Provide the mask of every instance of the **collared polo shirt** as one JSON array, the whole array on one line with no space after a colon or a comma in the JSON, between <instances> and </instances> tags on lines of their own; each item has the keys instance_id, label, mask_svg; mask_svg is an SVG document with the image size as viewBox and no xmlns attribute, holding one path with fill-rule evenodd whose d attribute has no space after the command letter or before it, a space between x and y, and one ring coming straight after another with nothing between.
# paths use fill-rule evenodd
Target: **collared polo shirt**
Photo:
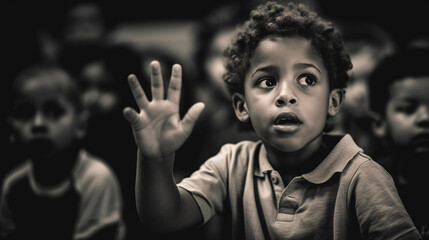
<instances>
[{"instance_id":1,"label":"collared polo shirt","mask_svg":"<svg viewBox=\"0 0 429 240\"><path fill-rule=\"evenodd\" d=\"M354 142L350 135L336 136L325 134L322 140L329 146L334 146L326 158L311 172L296 177L285 187L279 173L271 165L266 156L266 150L261 142L244 141L236 144L225 144L218 154L208 160L188 178L183 179L178 185L191 193L199 206L205 222L225 209L225 204L229 204L231 208L233 239L264 239L264 235L269 235L270 239L405 239L421 239L398 195L391 176L379 165L364 153ZM264 234L264 227L268 233Z\"/></svg>"}]
</instances>

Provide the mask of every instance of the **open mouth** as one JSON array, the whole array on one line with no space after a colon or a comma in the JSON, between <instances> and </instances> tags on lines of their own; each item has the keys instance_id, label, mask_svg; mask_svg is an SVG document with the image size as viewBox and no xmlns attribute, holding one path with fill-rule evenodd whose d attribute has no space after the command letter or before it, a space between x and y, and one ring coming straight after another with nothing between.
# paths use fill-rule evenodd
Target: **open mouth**
<instances>
[{"instance_id":1,"label":"open mouth","mask_svg":"<svg viewBox=\"0 0 429 240\"><path fill-rule=\"evenodd\" d=\"M298 131L303 123L296 114L289 112L285 113L281 113L275 118L274 123L274 128L277 133L282 134L292 134Z\"/></svg>"},{"instance_id":2,"label":"open mouth","mask_svg":"<svg viewBox=\"0 0 429 240\"><path fill-rule=\"evenodd\" d=\"M289 113L282 113L278 115L275 119L274 124L277 125L298 125L302 124L302 122L298 117L296 114L288 112Z\"/></svg>"}]
</instances>

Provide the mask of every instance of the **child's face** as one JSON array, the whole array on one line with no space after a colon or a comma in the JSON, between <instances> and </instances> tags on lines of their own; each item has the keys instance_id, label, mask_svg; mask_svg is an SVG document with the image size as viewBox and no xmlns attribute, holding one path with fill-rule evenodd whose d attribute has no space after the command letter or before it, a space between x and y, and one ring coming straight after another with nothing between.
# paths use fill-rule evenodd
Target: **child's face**
<instances>
[{"instance_id":1,"label":"child's face","mask_svg":"<svg viewBox=\"0 0 429 240\"><path fill-rule=\"evenodd\" d=\"M416 78L407 78L403 80L395 82L389 89L391 97L387 103L386 110L386 134L389 140L397 147L405 147L414 153L429 152L429 76Z\"/></svg>"},{"instance_id":2,"label":"child's face","mask_svg":"<svg viewBox=\"0 0 429 240\"><path fill-rule=\"evenodd\" d=\"M13 115L11 119L11 123L17 143L28 153L30 157L39 158L46 158L68 147L76 137L82 133L82 125L74 107L64 95L64 90L59 88L57 82L54 83L36 79L26 80L21 86L20 97L15 102Z\"/></svg>"},{"instance_id":3,"label":"child's face","mask_svg":"<svg viewBox=\"0 0 429 240\"><path fill-rule=\"evenodd\" d=\"M313 50L309 41L302 38L292 37L274 37L262 41L256 49L250 63L250 67L245 79L244 111L250 118L254 128L258 135L276 149L283 152L294 152L305 148L309 150L318 148L328 114L335 115L339 108L341 101L342 91L336 90L330 92L328 74L321 60ZM337 97L331 105L332 96Z\"/></svg>"},{"instance_id":4,"label":"child's face","mask_svg":"<svg viewBox=\"0 0 429 240\"><path fill-rule=\"evenodd\" d=\"M231 41L235 32L233 27L227 28L221 30L215 34L209 47L207 56L204 63L204 67L210 81L216 89L214 90L218 90L229 100L230 95L224 81L223 80L222 75L226 72L225 66L226 58L223 54L224 49L226 49Z\"/></svg>"}]
</instances>

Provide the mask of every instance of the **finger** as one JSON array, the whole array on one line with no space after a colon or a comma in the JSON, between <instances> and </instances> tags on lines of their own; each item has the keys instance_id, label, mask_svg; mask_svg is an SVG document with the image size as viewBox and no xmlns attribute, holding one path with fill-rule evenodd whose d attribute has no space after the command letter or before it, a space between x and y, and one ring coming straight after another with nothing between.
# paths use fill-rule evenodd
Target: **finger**
<instances>
[{"instance_id":1,"label":"finger","mask_svg":"<svg viewBox=\"0 0 429 240\"><path fill-rule=\"evenodd\" d=\"M168 99L173 102L179 105L180 101L181 88L182 82L182 70L180 65L178 64L174 64L172 68L172 73L169 85L168 94Z\"/></svg>"},{"instance_id":2,"label":"finger","mask_svg":"<svg viewBox=\"0 0 429 240\"><path fill-rule=\"evenodd\" d=\"M139 117L137 112L133 109L129 107L125 107L127 108L124 108L123 113L124 116L127 120L132 126L137 125L138 121L139 121Z\"/></svg>"},{"instance_id":3,"label":"finger","mask_svg":"<svg viewBox=\"0 0 429 240\"><path fill-rule=\"evenodd\" d=\"M123 115L135 130L138 130L144 127L144 125L147 119L146 115L142 111L140 114L136 112L133 108L129 107L125 107L123 111Z\"/></svg>"},{"instance_id":4,"label":"finger","mask_svg":"<svg viewBox=\"0 0 429 240\"><path fill-rule=\"evenodd\" d=\"M163 100L164 98L164 91L162 75L161 69L160 65L158 61L152 61L150 65L151 67L151 83L152 93L153 99L159 100Z\"/></svg>"},{"instance_id":5,"label":"finger","mask_svg":"<svg viewBox=\"0 0 429 240\"><path fill-rule=\"evenodd\" d=\"M138 80L134 74L132 74L128 76L128 82L131 89L132 93L139 108L142 109L147 105L149 104L149 102Z\"/></svg>"},{"instance_id":6,"label":"finger","mask_svg":"<svg viewBox=\"0 0 429 240\"><path fill-rule=\"evenodd\" d=\"M204 103L200 102L195 104L188 110L188 111L185 115L182 121L182 124L183 130L187 135L188 136L190 135L197 119L198 119L205 107Z\"/></svg>"}]
</instances>

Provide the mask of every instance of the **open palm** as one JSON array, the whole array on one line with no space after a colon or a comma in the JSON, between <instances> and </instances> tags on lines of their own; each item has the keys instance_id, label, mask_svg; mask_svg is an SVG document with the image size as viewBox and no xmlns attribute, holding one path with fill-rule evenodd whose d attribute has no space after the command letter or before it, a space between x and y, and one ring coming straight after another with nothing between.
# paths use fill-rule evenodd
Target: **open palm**
<instances>
[{"instance_id":1,"label":"open palm","mask_svg":"<svg viewBox=\"0 0 429 240\"><path fill-rule=\"evenodd\" d=\"M134 97L140 111L136 112L133 108L127 107L124 110L124 115L131 125L133 130L134 138L141 155L148 159L160 159L172 155L185 141L189 136L194 126L196 121L204 108L204 103L197 103L192 106L185 115L183 119L180 119L179 108L182 80L182 73L181 66L177 64L173 65L171 77L166 98L164 98L164 89L160 66L158 61L151 62L151 88L153 99L149 102L137 78L133 74L128 77L129 84Z\"/></svg>"}]
</instances>

